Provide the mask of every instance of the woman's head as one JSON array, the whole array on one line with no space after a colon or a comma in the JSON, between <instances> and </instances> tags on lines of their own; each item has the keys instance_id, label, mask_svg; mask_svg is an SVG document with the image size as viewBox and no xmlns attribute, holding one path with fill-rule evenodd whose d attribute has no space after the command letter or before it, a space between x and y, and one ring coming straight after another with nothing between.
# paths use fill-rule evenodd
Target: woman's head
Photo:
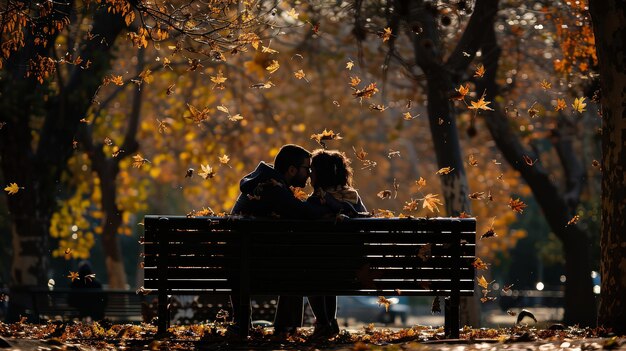
<instances>
[{"instance_id":1,"label":"woman's head","mask_svg":"<svg viewBox=\"0 0 626 351\"><path fill-rule=\"evenodd\" d=\"M311 166L312 170L311 181L311 185L316 188L323 188L339 186L352 185L352 179L353 171L350 165L350 161L343 152L340 152L336 150L330 150L318 149L313 152Z\"/></svg>"}]
</instances>

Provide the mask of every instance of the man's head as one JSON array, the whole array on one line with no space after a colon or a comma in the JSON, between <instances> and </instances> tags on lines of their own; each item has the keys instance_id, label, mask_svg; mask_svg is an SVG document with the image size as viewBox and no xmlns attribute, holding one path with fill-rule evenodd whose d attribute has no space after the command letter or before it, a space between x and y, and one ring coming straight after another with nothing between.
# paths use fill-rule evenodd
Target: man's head
<instances>
[{"instance_id":1,"label":"man's head","mask_svg":"<svg viewBox=\"0 0 626 351\"><path fill-rule=\"evenodd\" d=\"M283 174L288 185L298 187L304 187L308 178L309 178L311 169L311 153L300 146L292 144L285 144L278 152L274 160L274 167L279 173Z\"/></svg>"}]
</instances>

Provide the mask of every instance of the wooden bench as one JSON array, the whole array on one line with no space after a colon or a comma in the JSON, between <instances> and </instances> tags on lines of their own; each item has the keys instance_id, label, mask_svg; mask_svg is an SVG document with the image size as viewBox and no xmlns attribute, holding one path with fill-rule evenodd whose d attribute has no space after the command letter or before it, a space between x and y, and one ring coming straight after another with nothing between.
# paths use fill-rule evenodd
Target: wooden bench
<instances>
[{"instance_id":1,"label":"wooden bench","mask_svg":"<svg viewBox=\"0 0 626 351\"><path fill-rule=\"evenodd\" d=\"M104 318L112 322L122 323L131 322L142 322L142 304L147 300L147 296L139 295L134 291L105 289L103 290L79 290L68 288L56 288L52 289L40 288L29 288L27 289L17 289L11 290L11 294L28 295L32 304L24 313L32 317L31 321L39 323L54 320L69 321L80 317L77 307L72 305L70 301L77 299L85 299L96 305L101 305L104 303L103 298L107 299L104 308Z\"/></svg>"},{"instance_id":2,"label":"wooden bench","mask_svg":"<svg viewBox=\"0 0 626 351\"><path fill-rule=\"evenodd\" d=\"M250 295L294 295L313 296L317 295L430 296L445 296L445 335L452 338L459 337L459 296L473 296L474 291L475 219L471 218L396 218L392 219L370 218L335 220L287 220L229 217L195 217L147 215L145 219L144 255L144 287L158 294L158 333L165 333L169 324L168 295L232 294L240 302L242 314L234 317L239 325L248 325Z\"/></svg>"}]
</instances>

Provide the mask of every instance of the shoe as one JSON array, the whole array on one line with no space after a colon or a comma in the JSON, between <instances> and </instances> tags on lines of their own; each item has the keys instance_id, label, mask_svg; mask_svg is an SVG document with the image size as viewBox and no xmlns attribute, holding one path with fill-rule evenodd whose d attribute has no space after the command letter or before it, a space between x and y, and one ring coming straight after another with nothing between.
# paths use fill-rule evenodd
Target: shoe
<instances>
[{"instance_id":1,"label":"shoe","mask_svg":"<svg viewBox=\"0 0 626 351\"><path fill-rule=\"evenodd\" d=\"M333 324L332 320L329 324L322 324L316 325L314 330L309 339L312 341L326 341L336 336L339 332L339 328L335 319Z\"/></svg>"}]
</instances>

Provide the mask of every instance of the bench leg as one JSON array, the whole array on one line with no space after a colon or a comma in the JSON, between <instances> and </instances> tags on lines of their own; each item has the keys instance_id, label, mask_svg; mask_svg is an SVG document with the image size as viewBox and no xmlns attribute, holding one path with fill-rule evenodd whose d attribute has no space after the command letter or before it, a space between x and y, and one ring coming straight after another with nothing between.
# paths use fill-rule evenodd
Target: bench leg
<instances>
[{"instance_id":1,"label":"bench leg","mask_svg":"<svg viewBox=\"0 0 626 351\"><path fill-rule=\"evenodd\" d=\"M159 290L158 299L158 325L157 323L158 328L157 333L160 335L164 335L166 332L169 325L169 318L168 299L166 293L161 293L161 290Z\"/></svg>"},{"instance_id":2,"label":"bench leg","mask_svg":"<svg viewBox=\"0 0 626 351\"><path fill-rule=\"evenodd\" d=\"M251 315L250 298L250 294L239 294L239 305L237 313L235 315L235 321L236 325L240 328L240 336L242 340L247 340L249 329Z\"/></svg>"},{"instance_id":3,"label":"bench leg","mask_svg":"<svg viewBox=\"0 0 626 351\"><path fill-rule=\"evenodd\" d=\"M458 339L460 335L459 336L460 320L460 314L459 295L453 296L455 295L445 298L445 321L444 330L446 338Z\"/></svg>"}]
</instances>

